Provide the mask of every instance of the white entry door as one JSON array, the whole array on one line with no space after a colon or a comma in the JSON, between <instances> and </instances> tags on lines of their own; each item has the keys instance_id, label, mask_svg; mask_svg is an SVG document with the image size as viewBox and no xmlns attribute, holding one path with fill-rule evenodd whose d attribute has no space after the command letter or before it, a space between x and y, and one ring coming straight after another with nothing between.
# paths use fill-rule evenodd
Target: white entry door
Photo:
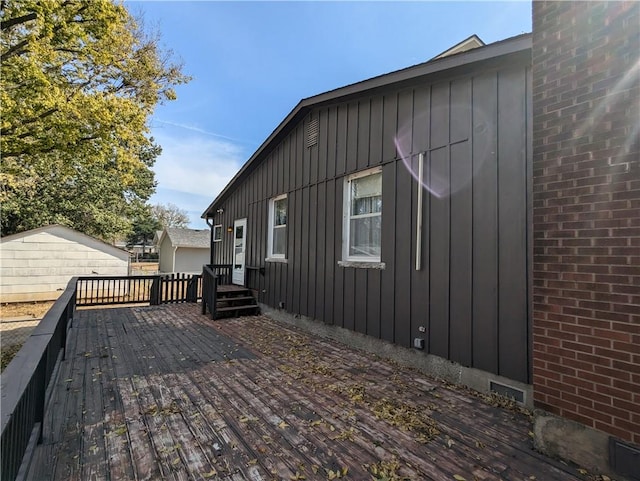
<instances>
[{"instance_id":1,"label":"white entry door","mask_svg":"<svg viewBox=\"0 0 640 481\"><path fill-rule=\"evenodd\" d=\"M246 232L247 218L244 219L239 219L234 221L234 244L233 263L232 280L233 284L245 286L245 259L246 237Z\"/></svg>"}]
</instances>

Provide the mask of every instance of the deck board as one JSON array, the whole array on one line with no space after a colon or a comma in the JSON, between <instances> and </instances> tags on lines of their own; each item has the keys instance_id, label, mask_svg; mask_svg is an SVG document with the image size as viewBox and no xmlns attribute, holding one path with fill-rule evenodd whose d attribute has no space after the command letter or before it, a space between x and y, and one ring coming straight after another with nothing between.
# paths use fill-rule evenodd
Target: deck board
<instances>
[{"instance_id":1,"label":"deck board","mask_svg":"<svg viewBox=\"0 0 640 481\"><path fill-rule=\"evenodd\" d=\"M141 480L255 480L326 479L338 472L347 474L341 479L366 480L376 468L415 480L453 479L456 474L470 480L510 480L533 479L558 480L586 479L574 468L553 461L531 450L530 418L518 409L497 407L495 398L484 399L465 388L454 387L413 370L261 316L215 321L201 315L197 305L178 305L77 311L70 334L68 348L45 420L43 444L38 447L30 474L32 480L136 479Z\"/></svg>"}]
</instances>

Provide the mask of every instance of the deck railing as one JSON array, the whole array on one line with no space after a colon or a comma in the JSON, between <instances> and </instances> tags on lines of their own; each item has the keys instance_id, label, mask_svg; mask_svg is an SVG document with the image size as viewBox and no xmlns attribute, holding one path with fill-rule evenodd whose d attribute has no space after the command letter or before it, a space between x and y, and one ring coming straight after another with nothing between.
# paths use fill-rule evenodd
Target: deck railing
<instances>
[{"instance_id":1,"label":"deck railing","mask_svg":"<svg viewBox=\"0 0 640 481\"><path fill-rule=\"evenodd\" d=\"M127 304L148 303L153 305L158 304L157 300L159 296L159 285L153 283L158 281L159 276L107 276L103 277L80 277L77 281L77 306L87 306L106 305Z\"/></svg>"},{"instance_id":2,"label":"deck railing","mask_svg":"<svg viewBox=\"0 0 640 481\"><path fill-rule=\"evenodd\" d=\"M202 283L202 314L206 315L208 309L211 315L211 319L217 319L216 307L217 305L217 285L231 284L232 280L232 264L210 264L203 266Z\"/></svg>"},{"instance_id":3,"label":"deck railing","mask_svg":"<svg viewBox=\"0 0 640 481\"><path fill-rule=\"evenodd\" d=\"M169 303L196 302L202 298L202 276L198 274L194 275L184 274L173 274L161 276L158 282L160 286L159 299L159 303Z\"/></svg>"},{"instance_id":4,"label":"deck railing","mask_svg":"<svg viewBox=\"0 0 640 481\"><path fill-rule=\"evenodd\" d=\"M3 480L13 480L26 477L35 445L42 440L42 428L46 406L50 395L49 388L59 361L64 358L68 329L74 316L77 285L77 278L72 278L66 289L43 318L20 350L2 373L1 386L2 391L1 406L1 475Z\"/></svg>"},{"instance_id":5,"label":"deck railing","mask_svg":"<svg viewBox=\"0 0 640 481\"><path fill-rule=\"evenodd\" d=\"M203 265L202 282L202 314L207 315L207 307L211 315L211 319L215 319L216 315L217 295L217 288L218 280L211 266L209 265Z\"/></svg>"},{"instance_id":6,"label":"deck railing","mask_svg":"<svg viewBox=\"0 0 640 481\"><path fill-rule=\"evenodd\" d=\"M232 272L233 264L209 264L208 266L212 271L216 277L219 285L227 285L232 284Z\"/></svg>"},{"instance_id":7,"label":"deck railing","mask_svg":"<svg viewBox=\"0 0 640 481\"><path fill-rule=\"evenodd\" d=\"M94 277L78 277L77 306L89 306L127 304L145 304L156 305L167 303L198 302L202 295L201 276L197 274L171 274L147 276L116 276Z\"/></svg>"}]
</instances>

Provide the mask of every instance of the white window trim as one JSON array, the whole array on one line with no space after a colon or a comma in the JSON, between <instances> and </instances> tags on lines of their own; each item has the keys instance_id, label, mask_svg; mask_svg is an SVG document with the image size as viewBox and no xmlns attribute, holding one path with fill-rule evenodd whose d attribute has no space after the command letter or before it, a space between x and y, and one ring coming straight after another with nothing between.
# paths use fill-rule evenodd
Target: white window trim
<instances>
[{"instance_id":1,"label":"white window trim","mask_svg":"<svg viewBox=\"0 0 640 481\"><path fill-rule=\"evenodd\" d=\"M381 260L380 256L359 256L349 255L350 229L350 219L349 215L350 207L350 190L349 185L351 181L360 178L369 176L375 174L382 173L382 167L378 167L358 172L345 177L343 187L343 222L342 245L342 260L338 264L345 267L362 267L371 264L375 264L381 267L377 268L385 268ZM377 216L378 214L365 214L360 216L360 218ZM382 212L379 215L382 216Z\"/></svg>"},{"instance_id":2,"label":"white window trim","mask_svg":"<svg viewBox=\"0 0 640 481\"><path fill-rule=\"evenodd\" d=\"M221 242L222 240L222 224L218 224L213 226L214 231L213 232L213 242ZM215 234L218 227L220 230L220 238L218 239L217 240Z\"/></svg>"},{"instance_id":3,"label":"white window trim","mask_svg":"<svg viewBox=\"0 0 640 481\"><path fill-rule=\"evenodd\" d=\"M267 257L264 261L279 262L286 262L286 245L285 248L285 254L273 254L273 232L275 227L274 224L274 208L275 202L287 198L287 194L283 194L269 199L268 226L268 238ZM282 227L286 229L289 222L288 207L287 203L287 223Z\"/></svg>"}]
</instances>

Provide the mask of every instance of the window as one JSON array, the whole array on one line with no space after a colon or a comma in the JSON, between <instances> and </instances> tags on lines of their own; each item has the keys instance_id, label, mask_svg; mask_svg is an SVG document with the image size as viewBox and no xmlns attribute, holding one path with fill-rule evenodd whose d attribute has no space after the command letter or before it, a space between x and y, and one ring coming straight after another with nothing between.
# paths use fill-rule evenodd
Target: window
<instances>
[{"instance_id":1,"label":"window","mask_svg":"<svg viewBox=\"0 0 640 481\"><path fill-rule=\"evenodd\" d=\"M268 259L286 259L287 213L287 198L286 194L274 198L270 200L269 205L268 257Z\"/></svg>"},{"instance_id":2,"label":"window","mask_svg":"<svg viewBox=\"0 0 640 481\"><path fill-rule=\"evenodd\" d=\"M220 242L222 239L222 225L214 225L213 240L215 242Z\"/></svg>"},{"instance_id":3,"label":"window","mask_svg":"<svg viewBox=\"0 0 640 481\"><path fill-rule=\"evenodd\" d=\"M381 242L382 187L382 173L380 169L375 169L355 174L345 179L344 203L343 250L343 261L380 262Z\"/></svg>"}]
</instances>

